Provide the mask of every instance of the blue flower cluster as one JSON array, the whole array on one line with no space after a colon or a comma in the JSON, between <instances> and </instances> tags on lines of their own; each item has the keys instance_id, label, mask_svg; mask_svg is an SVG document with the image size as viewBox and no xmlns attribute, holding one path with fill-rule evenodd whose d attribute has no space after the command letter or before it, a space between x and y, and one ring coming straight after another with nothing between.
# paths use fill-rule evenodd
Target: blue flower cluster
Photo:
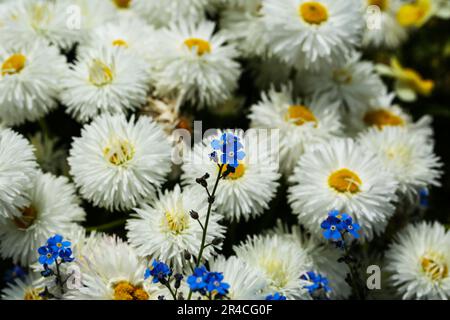
<instances>
[{"instance_id":1,"label":"blue flower cluster","mask_svg":"<svg viewBox=\"0 0 450 320\"><path fill-rule=\"evenodd\" d=\"M216 272L210 272L203 266L195 268L194 273L187 278L187 282L191 290L195 292L199 292L203 295L211 294L212 298L220 298L226 296L230 287L229 283L223 282L224 277L222 273Z\"/></svg>"},{"instance_id":2,"label":"blue flower cluster","mask_svg":"<svg viewBox=\"0 0 450 320\"><path fill-rule=\"evenodd\" d=\"M312 283L309 285L305 286L305 287L308 291L310 295L312 295L319 290L323 289L323 290L325 294L331 292L331 288L329 286L329 282L327 278L319 274L312 271L310 271L300 277L304 280L310 281Z\"/></svg>"},{"instance_id":3,"label":"blue flower cluster","mask_svg":"<svg viewBox=\"0 0 450 320\"><path fill-rule=\"evenodd\" d=\"M58 263L58 257L62 260L59 262L71 262L75 259L72 257L71 242L67 241L64 241L61 235L58 234L52 237L47 240L46 244L38 249L39 256L39 263L45 266L51 265L55 262Z\"/></svg>"},{"instance_id":4,"label":"blue flower cluster","mask_svg":"<svg viewBox=\"0 0 450 320\"><path fill-rule=\"evenodd\" d=\"M266 296L265 300L286 300L286 297L281 294L277 292L272 295L270 295Z\"/></svg>"},{"instance_id":5,"label":"blue flower cluster","mask_svg":"<svg viewBox=\"0 0 450 320\"><path fill-rule=\"evenodd\" d=\"M211 145L214 150L210 155L210 159L217 163L222 164L226 164L232 168L236 168L239 164L239 160L244 159L245 155L245 151L242 151L243 147L242 143L240 142L240 138L230 133L223 133L219 139L216 139L211 142Z\"/></svg>"},{"instance_id":6,"label":"blue flower cluster","mask_svg":"<svg viewBox=\"0 0 450 320\"><path fill-rule=\"evenodd\" d=\"M154 259L151 266L147 268L144 275L144 279L148 279L151 275L153 277L152 281L153 283L157 283L159 282L164 284L167 280L172 274L172 271L168 265L162 262L155 259Z\"/></svg>"},{"instance_id":7,"label":"blue flower cluster","mask_svg":"<svg viewBox=\"0 0 450 320\"><path fill-rule=\"evenodd\" d=\"M345 213L341 213L337 210L333 210L328 213L328 218L321 223L321 228L324 229L323 236L328 240L332 240L339 241L343 240L344 233L348 233L355 238L359 238L360 236L358 232L361 228L358 223L353 223L352 217Z\"/></svg>"}]
</instances>

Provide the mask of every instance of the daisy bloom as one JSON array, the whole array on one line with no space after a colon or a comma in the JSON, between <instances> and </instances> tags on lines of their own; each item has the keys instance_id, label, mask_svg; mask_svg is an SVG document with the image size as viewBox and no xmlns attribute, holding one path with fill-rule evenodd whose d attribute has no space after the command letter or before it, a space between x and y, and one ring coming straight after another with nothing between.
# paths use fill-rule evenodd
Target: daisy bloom
<instances>
[{"instance_id":1,"label":"daisy bloom","mask_svg":"<svg viewBox=\"0 0 450 320\"><path fill-rule=\"evenodd\" d=\"M363 45L367 47L374 47L397 48L407 39L407 29L401 25L399 23L396 18L396 13L402 2L401 0L361 0L366 9L366 27L363 38ZM373 6L377 6L379 11L372 12ZM369 19L374 19L371 23Z\"/></svg>"},{"instance_id":2,"label":"daisy bloom","mask_svg":"<svg viewBox=\"0 0 450 320\"><path fill-rule=\"evenodd\" d=\"M374 155L351 139L337 138L313 147L301 157L292 175L289 180L292 184L288 191L288 199L294 213L298 215L299 222L305 226L310 232L316 235L321 235L320 225L329 210L336 210L347 213L353 217L358 223L364 227L364 236L370 240L374 234L378 234L383 231L395 208L392 202L397 199L395 194L397 183L393 176L385 170L381 161Z\"/></svg>"},{"instance_id":3,"label":"daisy bloom","mask_svg":"<svg viewBox=\"0 0 450 320\"><path fill-rule=\"evenodd\" d=\"M250 267L259 272L262 273L268 285L266 289L265 295L275 292L279 292L289 299L309 299L308 291L304 287L310 282L300 279L301 275L310 270L312 266L312 263L303 250L301 250L293 243L284 238L277 235L270 236L254 236L238 246L233 247L238 258L246 262Z\"/></svg>"},{"instance_id":4,"label":"daisy bloom","mask_svg":"<svg viewBox=\"0 0 450 320\"><path fill-rule=\"evenodd\" d=\"M263 20L261 11L263 4L263 0L245 0L233 5L232 4L225 8L221 13L221 21L220 19L221 32L225 33L232 41L236 43L238 49L245 57L258 56L266 56L269 54L268 47L267 27Z\"/></svg>"},{"instance_id":5,"label":"daisy bloom","mask_svg":"<svg viewBox=\"0 0 450 320\"><path fill-rule=\"evenodd\" d=\"M401 65L397 58L392 58L390 67L382 64L377 65L377 71L381 75L395 79L395 92L400 99L407 102L415 101L417 99L417 95L428 96L432 93L434 86L433 80L425 79L416 71L410 68L406 68Z\"/></svg>"},{"instance_id":6,"label":"daisy bloom","mask_svg":"<svg viewBox=\"0 0 450 320\"><path fill-rule=\"evenodd\" d=\"M446 300L450 298L450 276L449 272L450 264L450 233L446 231L444 226L436 222L432 223L422 222L415 225L410 225L400 232L386 254L386 267L391 274L391 280L393 284L404 299L441 299Z\"/></svg>"},{"instance_id":7,"label":"daisy bloom","mask_svg":"<svg viewBox=\"0 0 450 320\"><path fill-rule=\"evenodd\" d=\"M32 146L25 138L9 129L0 129L0 218L13 217L17 212L17 208L27 205L28 200L24 195L29 186L34 178L37 165Z\"/></svg>"},{"instance_id":8,"label":"daisy bloom","mask_svg":"<svg viewBox=\"0 0 450 320\"><path fill-rule=\"evenodd\" d=\"M81 195L95 205L112 210L129 210L145 199L149 200L155 196L156 189L164 182L164 178L170 170L170 161L171 147L161 128L154 123L151 118L144 116L136 120L133 116L129 121L122 115L109 116L108 115L97 117L91 124L83 126L81 137L74 139L68 160L70 167L70 172L74 179L75 184L80 188Z\"/></svg>"},{"instance_id":9,"label":"daisy bloom","mask_svg":"<svg viewBox=\"0 0 450 320\"><path fill-rule=\"evenodd\" d=\"M76 27L71 25L71 14L70 7L74 4L69 0L47 1L45 0L19 0L9 3L7 11L3 15L3 24L1 39L3 44L7 46L17 46L22 47L33 42L37 39L47 43L55 45L65 50L70 50L73 44L78 40L79 32Z\"/></svg>"},{"instance_id":10,"label":"daisy bloom","mask_svg":"<svg viewBox=\"0 0 450 320\"><path fill-rule=\"evenodd\" d=\"M7 284L6 288L3 289L0 296L2 300L44 300L40 295L44 290L44 286L42 286L42 279L38 274L34 273L30 273L22 277L18 277L14 278L11 282Z\"/></svg>"},{"instance_id":11,"label":"daisy bloom","mask_svg":"<svg viewBox=\"0 0 450 320\"><path fill-rule=\"evenodd\" d=\"M278 180L280 176L278 172L278 163L275 161L273 152L267 137L254 130L255 136L251 133L244 138L242 132L236 133L243 145L243 149L245 152L245 158L239 161L234 173L233 172L219 182L217 189L214 205L218 213L222 214L226 219L239 221L242 217L245 220L261 215L265 209L269 209L269 202L275 195L276 190L278 186ZM187 152L182 167L183 173L181 178L183 185L192 186L198 194L203 194L204 190L200 185L196 183L196 178L200 177L207 173L212 177L218 176L218 165L208 157L213 150L211 146L211 142L221 136L221 132L204 139L203 142L197 144L193 147L192 152Z\"/></svg>"},{"instance_id":12,"label":"daisy bloom","mask_svg":"<svg viewBox=\"0 0 450 320\"><path fill-rule=\"evenodd\" d=\"M156 32L155 41L158 45L153 48L152 57L152 63L155 68L156 89L160 95L167 95L177 91L183 95L184 99L199 107L207 106L213 107L226 101L237 87L237 82L240 72L240 65L234 60L238 54L234 47L225 43L228 39L222 35L213 34L215 26L214 22L204 21L197 24L182 19L178 24L173 24L168 28Z\"/></svg>"},{"instance_id":13,"label":"daisy bloom","mask_svg":"<svg viewBox=\"0 0 450 320\"><path fill-rule=\"evenodd\" d=\"M100 114L107 113L111 114L124 113L142 106L146 101L150 77L147 64L144 60L118 46L109 47L93 48L85 51L66 73L62 82L63 90L61 95L62 103L67 106L67 110L77 121L85 122Z\"/></svg>"},{"instance_id":14,"label":"daisy bloom","mask_svg":"<svg viewBox=\"0 0 450 320\"><path fill-rule=\"evenodd\" d=\"M325 96L331 101L336 101L349 110L352 110L364 108L369 101L377 97L386 90L384 85L380 77L375 71L373 63L368 61L361 61L361 53L353 53L344 63L325 69L319 73L314 74L300 75L298 82L305 92L310 95L320 95Z\"/></svg>"},{"instance_id":15,"label":"daisy bloom","mask_svg":"<svg viewBox=\"0 0 450 320\"><path fill-rule=\"evenodd\" d=\"M119 17L116 21L103 24L92 30L89 38L81 49L89 50L89 48L116 47L120 47L126 49L143 58L148 60L151 47L156 45L152 42L154 29L142 20L136 17Z\"/></svg>"},{"instance_id":16,"label":"daisy bloom","mask_svg":"<svg viewBox=\"0 0 450 320\"><path fill-rule=\"evenodd\" d=\"M80 258L74 261L80 269L81 287L78 289L71 290L65 294L65 299L86 300L145 300L156 299L155 293L161 290L156 286L144 281L144 274L146 267L146 261L138 257L132 247L118 238L110 236L102 235L99 239L84 247Z\"/></svg>"},{"instance_id":17,"label":"daisy bloom","mask_svg":"<svg viewBox=\"0 0 450 320\"><path fill-rule=\"evenodd\" d=\"M6 125L18 125L28 121L35 121L57 107L57 101L61 88L61 78L66 69L65 58L59 54L58 49L48 45L41 41L31 41L22 47L0 47L0 117Z\"/></svg>"},{"instance_id":18,"label":"daisy bloom","mask_svg":"<svg viewBox=\"0 0 450 320\"><path fill-rule=\"evenodd\" d=\"M427 135L423 135L420 131L416 132L396 127L387 127L382 130L371 129L361 135L359 139L362 145L375 154L383 164L384 169L392 173L398 182L400 193L411 199L413 196L417 196L420 189L430 186L439 186L439 180L441 173L439 169L442 165L439 158L433 152L434 145Z\"/></svg>"},{"instance_id":19,"label":"daisy bloom","mask_svg":"<svg viewBox=\"0 0 450 320\"><path fill-rule=\"evenodd\" d=\"M23 265L27 265L34 262L38 259L37 249L51 236L55 234L66 234L79 227L76 222L84 221L85 217L85 211L80 207L75 188L66 177L57 177L51 174L38 173L35 178L27 193L30 203L26 206L20 209L14 217L10 218L0 218L0 253L3 258L12 258L14 262Z\"/></svg>"},{"instance_id":20,"label":"daisy bloom","mask_svg":"<svg viewBox=\"0 0 450 320\"><path fill-rule=\"evenodd\" d=\"M202 241L203 230L199 222L191 217L190 212L192 210L198 213L200 221L204 226L208 204L206 196L200 197L189 189L181 191L180 185L176 185L173 191L166 191L159 194L158 198L148 205L144 204L136 209L132 219L127 220L128 239L131 245L136 251L139 256L160 260L171 266L180 273L187 262L182 253L186 251L192 254L196 254ZM213 211L210 216L206 243L211 243L215 238L223 239L225 229L217 223L223 217ZM203 258L208 261L214 253L214 247L220 248L220 246L207 246L203 253Z\"/></svg>"},{"instance_id":21,"label":"daisy bloom","mask_svg":"<svg viewBox=\"0 0 450 320\"><path fill-rule=\"evenodd\" d=\"M431 117L425 115L416 122L414 122L410 114L403 110L400 105L394 103L395 94L386 92L378 97L369 101L365 109L359 109L349 113L347 119L349 129L353 132L360 132L370 128L376 128L381 130L386 127L399 127L415 131L422 131L424 136L432 136L431 121Z\"/></svg>"},{"instance_id":22,"label":"daisy bloom","mask_svg":"<svg viewBox=\"0 0 450 320\"><path fill-rule=\"evenodd\" d=\"M359 45L363 19L359 0L336 1L332 0L319 0L315 1L305 0L288 0L284 1L274 0L267 0L263 2L262 14L267 27L270 47L273 53L289 64L301 69L315 69L324 68L342 60L355 46Z\"/></svg>"},{"instance_id":23,"label":"daisy bloom","mask_svg":"<svg viewBox=\"0 0 450 320\"><path fill-rule=\"evenodd\" d=\"M329 287L331 288L330 297L332 299L345 299L349 297L351 292L351 288L346 281L346 277L349 272L348 266L344 263L336 263L341 256L340 252L322 241L303 232L299 226L294 226L290 229L280 223L282 221L278 221L277 227L272 230L269 234L277 234L282 236L297 246L300 250L305 251L307 255L311 260L313 265L311 270L312 270L326 277L329 281Z\"/></svg>"},{"instance_id":24,"label":"daisy bloom","mask_svg":"<svg viewBox=\"0 0 450 320\"><path fill-rule=\"evenodd\" d=\"M338 111L339 104L326 99L322 96L316 96L315 98L302 100L293 96L292 89L292 85L282 86L280 90L272 88L267 92L262 94L261 101L251 107L251 112L249 116L251 120L251 127L256 128L276 128L280 130L280 166L283 173L287 174L291 173L300 156L304 151L306 146L326 140L334 136L341 134L341 128L340 115Z\"/></svg>"},{"instance_id":25,"label":"daisy bloom","mask_svg":"<svg viewBox=\"0 0 450 320\"><path fill-rule=\"evenodd\" d=\"M227 259L220 255L219 257L210 262L210 270L222 272L224 277L223 281L230 285L227 296L232 300L263 300L265 296L263 292L267 286L267 282L263 274L242 260L234 256Z\"/></svg>"}]
</instances>

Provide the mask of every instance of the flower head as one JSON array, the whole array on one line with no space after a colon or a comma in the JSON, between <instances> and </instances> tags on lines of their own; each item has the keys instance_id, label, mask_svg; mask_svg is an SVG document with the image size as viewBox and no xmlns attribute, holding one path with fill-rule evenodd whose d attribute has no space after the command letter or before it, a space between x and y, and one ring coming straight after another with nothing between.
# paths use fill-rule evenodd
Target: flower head
<instances>
[{"instance_id":1,"label":"flower head","mask_svg":"<svg viewBox=\"0 0 450 320\"><path fill-rule=\"evenodd\" d=\"M272 296L271 294L266 296L265 300L286 300L286 297L281 294L277 292L275 292Z\"/></svg>"},{"instance_id":2,"label":"flower head","mask_svg":"<svg viewBox=\"0 0 450 320\"><path fill-rule=\"evenodd\" d=\"M205 266L203 266L195 268L193 274L191 275L187 278L187 282L189 286L192 291L199 291L204 289L207 285L205 281L205 276L208 272Z\"/></svg>"},{"instance_id":3,"label":"flower head","mask_svg":"<svg viewBox=\"0 0 450 320\"><path fill-rule=\"evenodd\" d=\"M43 265L46 272L48 269L48 265L51 265L55 262L57 262L58 257L61 258L61 263L66 262L71 262L75 259L72 257L71 242L63 240L63 236L56 234L48 239L45 245L39 248L38 252L40 255L38 262Z\"/></svg>"},{"instance_id":4,"label":"flower head","mask_svg":"<svg viewBox=\"0 0 450 320\"><path fill-rule=\"evenodd\" d=\"M304 287L308 290L309 294L313 296L317 294L319 290L323 290L325 294L331 292L331 288L329 287L329 283L327 278L318 273L312 272L314 271L310 271L301 276L302 279L310 281L312 283L311 284Z\"/></svg>"},{"instance_id":5,"label":"flower head","mask_svg":"<svg viewBox=\"0 0 450 320\"><path fill-rule=\"evenodd\" d=\"M360 236L358 233L361 227L357 223L353 223L352 217L345 213L341 213L337 210L333 210L328 213L328 218L321 223L321 228L326 230L322 232L326 240L343 240L343 234L347 232L351 234L355 238L359 238Z\"/></svg>"},{"instance_id":6,"label":"flower head","mask_svg":"<svg viewBox=\"0 0 450 320\"><path fill-rule=\"evenodd\" d=\"M164 283L167 279L172 273L172 271L168 265L162 262L155 259L154 259L151 266L145 271L144 278L146 279L152 276L153 278L152 282L154 283L158 283L159 282Z\"/></svg>"},{"instance_id":7,"label":"flower head","mask_svg":"<svg viewBox=\"0 0 450 320\"><path fill-rule=\"evenodd\" d=\"M50 247L46 246L43 246L38 249L38 253L40 254L39 261L40 264L45 265L49 265L53 264L58 256L58 253L53 251L52 250Z\"/></svg>"},{"instance_id":8,"label":"flower head","mask_svg":"<svg viewBox=\"0 0 450 320\"><path fill-rule=\"evenodd\" d=\"M221 152L219 158L217 158L217 152L213 152L210 156L213 160L220 160L220 164L226 164L231 167L235 169L239 164L238 160L243 160L246 152L242 151L243 147L239 137L233 134L229 133L223 133L219 139L212 140L211 145L214 150Z\"/></svg>"},{"instance_id":9,"label":"flower head","mask_svg":"<svg viewBox=\"0 0 450 320\"><path fill-rule=\"evenodd\" d=\"M210 294L212 298L220 298L228 294L229 284L223 281L224 278L223 273L217 272L210 272L203 266L194 269L194 273L187 278L187 282L191 290L198 292L203 295L207 295Z\"/></svg>"}]
</instances>

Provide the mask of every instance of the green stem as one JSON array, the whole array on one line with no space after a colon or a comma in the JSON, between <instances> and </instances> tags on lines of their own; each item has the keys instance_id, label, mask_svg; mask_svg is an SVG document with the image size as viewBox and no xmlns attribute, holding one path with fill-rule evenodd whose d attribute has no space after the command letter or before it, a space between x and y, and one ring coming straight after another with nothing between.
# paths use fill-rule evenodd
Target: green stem
<instances>
[{"instance_id":1,"label":"green stem","mask_svg":"<svg viewBox=\"0 0 450 320\"><path fill-rule=\"evenodd\" d=\"M362 282L359 276L358 268L357 267L352 260L348 262L347 261L349 260L345 259L346 263L349 268L350 272L350 277L351 285L352 289L356 296L359 300L364 300L364 298L365 294L364 293L362 289L361 291L361 284ZM347 258L351 258L350 249L345 244L345 242L343 242L343 246L345 253L345 257ZM344 234L342 234L342 238L344 239Z\"/></svg>"},{"instance_id":2,"label":"green stem","mask_svg":"<svg viewBox=\"0 0 450 320\"><path fill-rule=\"evenodd\" d=\"M224 165L220 163L218 174L211 194L209 197L208 202L208 206L207 213L203 230L202 239L199 252L197 258L195 266L196 268L200 265L204 249L206 248L205 243L207 234L207 230L210 216L211 212L212 206L219 181L220 181L222 172ZM190 290L189 293L187 300L190 300L192 296L192 290Z\"/></svg>"},{"instance_id":3,"label":"green stem","mask_svg":"<svg viewBox=\"0 0 450 320\"><path fill-rule=\"evenodd\" d=\"M97 226L86 227L86 230L89 231L103 231L115 228L116 227L123 225L127 220L126 218L117 220L107 223Z\"/></svg>"}]
</instances>

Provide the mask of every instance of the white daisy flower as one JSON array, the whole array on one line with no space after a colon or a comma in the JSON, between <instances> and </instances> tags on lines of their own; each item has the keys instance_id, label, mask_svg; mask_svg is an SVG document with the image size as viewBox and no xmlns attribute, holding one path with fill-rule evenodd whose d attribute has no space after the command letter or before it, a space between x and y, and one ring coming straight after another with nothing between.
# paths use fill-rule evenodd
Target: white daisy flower
<instances>
[{"instance_id":1,"label":"white daisy flower","mask_svg":"<svg viewBox=\"0 0 450 320\"><path fill-rule=\"evenodd\" d=\"M146 0L112 0L118 2L131 2L131 9L156 27L164 27L169 25L174 22L182 20L197 21L204 19L206 11L210 6L210 0Z\"/></svg>"},{"instance_id":2,"label":"white daisy flower","mask_svg":"<svg viewBox=\"0 0 450 320\"><path fill-rule=\"evenodd\" d=\"M450 264L450 233L440 224L436 222L432 223L423 222L415 225L410 225L400 232L386 254L387 265L386 268L392 273L391 280L404 299L441 299L446 300L450 298L450 276L449 272Z\"/></svg>"},{"instance_id":3,"label":"white daisy flower","mask_svg":"<svg viewBox=\"0 0 450 320\"><path fill-rule=\"evenodd\" d=\"M117 47L124 48L143 58L148 59L151 47L156 45L153 41L154 33L154 29L145 22L139 18L121 17L116 21L103 24L92 30L89 38L80 50L81 51L90 49L88 48ZM79 54L83 55L83 51Z\"/></svg>"},{"instance_id":4,"label":"white daisy flower","mask_svg":"<svg viewBox=\"0 0 450 320\"><path fill-rule=\"evenodd\" d=\"M277 181L281 175L278 172L278 164L273 161L273 152L266 137L264 137L256 132L256 135L248 134L245 139L241 132L234 133L240 138L240 142L244 145L243 149L246 154L244 159L240 161L234 173L230 174L219 182L216 193L214 205L218 213L222 214L226 219L239 221L242 217L245 220L256 217L262 214L264 210L269 208L269 203L274 196L279 183ZM213 184L218 174L218 165L209 158L210 153L212 152L211 141L220 137L222 133L218 132L217 134L206 138L202 142L197 144L193 147L192 152L187 152L184 162L182 166L183 173L181 178L183 185L192 186L198 194L204 194L205 189L196 183L196 178L202 177L207 172L210 176L209 183Z\"/></svg>"},{"instance_id":5,"label":"white daisy flower","mask_svg":"<svg viewBox=\"0 0 450 320\"><path fill-rule=\"evenodd\" d=\"M185 251L195 255L199 250L202 240L203 230L199 222L191 218L190 211L194 209L199 215L200 222L205 225L208 204L206 196L198 196L190 189L181 191L180 185L176 185L173 191L168 191L159 194L158 198L149 205L145 204L135 210L134 218L127 221L128 238L130 243L135 249L139 256L160 260L169 265L179 272L187 265L183 255ZM217 223L222 217L213 211L210 215L206 240L206 244L210 243L217 238L221 240L224 236L225 229ZM214 253L214 247L220 248L220 246L207 246L203 253L203 257L206 261L210 259Z\"/></svg>"},{"instance_id":6,"label":"white daisy flower","mask_svg":"<svg viewBox=\"0 0 450 320\"><path fill-rule=\"evenodd\" d=\"M4 19L1 38L3 43L10 47L23 47L33 42L37 39L45 42L49 44L53 44L65 50L69 50L78 39L79 35L79 30L70 23L72 14L70 7L73 5L71 0L48 1L44 0L18 0L10 4L6 14L4 14Z\"/></svg>"},{"instance_id":7,"label":"white daisy flower","mask_svg":"<svg viewBox=\"0 0 450 320\"><path fill-rule=\"evenodd\" d=\"M396 15L397 11L403 0L361 0L366 10L366 26L363 38L363 45L367 47L384 47L393 49L399 47L406 39L408 34L406 29L397 22ZM378 6L376 13L371 11L375 6ZM374 19L370 23L368 19Z\"/></svg>"},{"instance_id":8,"label":"white daisy flower","mask_svg":"<svg viewBox=\"0 0 450 320\"><path fill-rule=\"evenodd\" d=\"M341 134L341 128L340 115L338 111L339 106L337 102L332 102L323 97L316 96L315 98L302 100L293 96L292 91L292 86L282 86L280 90L270 89L267 93L263 93L261 101L251 107L251 112L249 116L251 120L251 127L256 128L276 128L280 130L280 166L284 174L291 173L300 156L304 151L306 146L325 141L333 137Z\"/></svg>"},{"instance_id":9,"label":"white daisy flower","mask_svg":"<svg viewBox=\"0 0 450 320\"><path fill-rule=\"evenodd\" d=\"M277 234L284 237L293 243L297 245L300 250L305 251L307 255L312 261L313 266L311 270L324 276L329 280L329 287L331 288L330 297L332 299L344 299L348 298L351 292L351 288L346 281L347 274L349 273L349 269L345 263L337 263L338 259L341 257L341 253L335 248L329 246L329 244L320 241L315 237L310 236L303 232L299 226L293 226L290 230L279 222L276 228L269 233L273 234Z\"/></svg>"},{"instance_id":10,"label":"white daisy flower","mask_svg":"<svg viewBox=\"0 0 450 320\"><path fill-rule=\"evenodd\" d=\"M263 274L242 260L234 256L227 259L221 255L219 257L209 263L211 271L223 273L224 277L223 282L228 283L230 287L226 296L232 300L264 300L265 296L263 293L266 290L267 282Z\"/></svg>"},{"instance_id":11,"label":"white daisy flower","mask_svg":"<svg viewBox=\"0 0 450 320\"><path fill-rule=\"evenodd\" d=\"M305 0L289 0L285 1L273 0L264 0L262 10L263 18L267 26L270 46L274 54L291 65L295 66L300 69L316 69L323 68L340 61L349 54L350 50L359 44L363 21L360 0L337 1L333 0L319 0L315 1Z\"/></svg>"},{"instance_id":12,"label":"white daisy flower","mask_svg":"<svg viewBox=\"0 0 450 320\"><path fill-rule=\"evenodd\" d=\"M43 298L39 295L44 291L43 280L38 274L31 272L23 277L17 277L5 287L2 291L0 296L2 300L43 300Z\"/></svg>"},{"instance_id":13,"label":"white daisy flower","mask_svg":"<svg viewBox=\"0 0 450 320\"><path fill-rule=\"evenodd\" d=\"M301 157L289 181L293 184L288 191L288 199L294 213L298 215L299 221L313 234L321 236L321 230L320 225L330 210L338 210L348 213L361 225L364 231L363 237L369 239L383 231L395 208L392 203L396 198L395 192L397 188L397 183L393 176L385 170L381 161L369 151L350 139L333 139L328 142L313 147Z\"/></svg>"},{"instance_id":14,"label":"white daisy flower","mask_svg":"<svg viewBox=\"0 0 450 320\"><path fill-rule=\"evenodd\" d=\"M22 47L0 47L0 117L6 125L19 125L26 121L34 121L42 117L57 107L57 99L61 89L61 78L66 69L65 58L59 54L58 50L54 46L49 46L42 42L29 40L31 41Z\"/></svg>"},{"instance_id":15,"label":"white daisy flower","mask_svg":"<svg viewBox=\"0 0 450 320\"><path fill-rule=\"evenodd\" d=\"M157 292L162 290L157 286L144 281L144 274L146 267L146 261L138 257L132 247L118 238L104 235L100 238L85 246L82 251L81 258L74 261L80 269L82 286L77 290L71 290L65 294L65 299L86 300L144 300L157 299Z\"/></svg>"},{"instance_id":16,"label":"white daisy flower","mask_svg":"<svg viewBox=\"0 0 450 320\"><path fill-rule=\"evenodd\" d=\"M414 122L411 116L397 104L393 103L395 96L393 93L385 93L369 102L365 109L359 109L349 113L347 119L349 130L353 133L357 133L373 127L381 130L385 127L389 127L391 126L404 128L408 130L418 131L422 131L424 136L432 136L431 121L431 116L424 116L416 122Z\"/></svg>"},{"instance_id":17,"label":"white daisy flower","mask_svg":"<svg viewBox=\"0 0 450 320\"><path fill-rule=\"evenodd\" d=\"M85 122L100 114L107 113L111 114L122 113L135 109L145 104L149 87L149 75L147 63L141 58L119 47L104 47L100 48L94 48L84 51L82 55L65 75L62 84L64 90L61 95L62 103L67 106L67 111L78 121Z\"/></svg>"},{"instance_id":18,"label":"white daisy flower","mask_svg":"<svg viewBox=\"0 0 450 320\"><path fill-rule=\"evenodd\" d=\"M152 63L155 68L156 87L159 94L164 96L177 91L184 95L184 99L201 107L205 106L214 107L228 99L236 88L240 70L239 64L234 60L237 56L237 51L233 46L226 44L227 38L222 35L213 34L215 26L214 22L204 21L194 24L183 19L178 24L174 24L166 29L162 29L156 33L155 42L159 44L153 48L152 57Z\"/></svg>"},{"instance_id":19,"label":"white daisy flower","mask_svg":"<svg viewBox=\"0 0 450 320\"><path fill-rule=\"evenodd\" d=\"M29 186L34 178L37 165L35 157L33 153L33 148L25 138L9 129L0 129L0 218L4 218L11 217L17 213L16 209L28 205L28 199L24 195Z\"/></svg>"},{"instance_id":20,"label":"white daisy flower","mask_svg":"<svg viewBox=\"0 0 450 320\"><path fill-rule=\"evenodd\" d=\"M308 95L322 95L327 97L332 101L337 101L343 106L350 110L360 109L365 108L367 103L381 94L386 91L385 87L380 77L375 71L373 63L368 61L360 61L361 54L354 52L344 63L323 70L319 73L315 74L308 74L305 76L300 75L298 82Z\"/></svg>"},{"instance_id":21,"label":"white daisy flower","mask_svg":"<svg viewBox=\"0 0 450 320\"><path fill-rule=\"evenodd\" d=\"M37 249L45 243L49 237L55 234L66 234L79 227L76 222L84 221L85 215L84 210L80 207L75 188L66 177L57 177L51 174L38 173L33 183L27 193L30 203L25 207L21 208L15 217L11 218L0 218L0 253L3 258L12 258L14 262L23 265L28 265L37 260L38 256Z\"/></svg>"},{"instance_id":22,"label":"white daisy flower","mask_svg":"<svg viewBox=\"0 0 450 320\"><path fill-rule=\"evenodd\" d=\"M234 5L231 5L221 12L221 21L220 19L221 32L227 35L229 39L236 43L238 49L245 57L254 56L266 56L269 54L268 49L269 40L267 34L267 26L262 17L262 0L246 0Z\"/></svg>"},{"instance_id":23,"label":"white daisy flower","mask_svg":"<svg viewBox=\"0 0 450 320\"><path fill-rule=\"evenodd\" d=\"M304 251L300 250L295 244L277 235L271 236L256 236L249 238L244 243L234 247L234 250L238 258L246 262L250 267L263 274L268 284L265 295L277 292L281 293L289 299L310 299L308 292L304 287L310 283L300 278L305 272L310 271L312 267L312 263Z\"/></svg>"},{"instance_id":24,"label":"white daisy flower","mask_svg":"<svg viewBox=\"0 0 450 320\"><path fill-rule=\"evenodd\" d=\"M126 210L134 207L140 202L145 199L149 200L155 196L156 189L161 186L166 175L170 170L170 159L171 147L161 128L154 123L151 118L143 116L136 121L133 116L128 122L124 115L116 115L114 116L101 116L97 118L90 124L83 127L81 137L74 139L68 160L70 167L70 171L76 184L80 189L81 195L95 205L112 210Z\"/></svg>"},{"instance_id":25,"label":"white daisy flower","mask_svg":"<svg viewBox=\"0 0 450 320\"><path fill-rule=\"evenodd\" d=\"M422 188L432 186L439 186L439 179L442 173L439 169L442 165L439 158L433 152L434 145L427 135L421 134L421 131L416 132L396 127L387 127L382 130L371 129L359 136L361 144L376 155L382 163L385 171L390 171L398 182L399 192L412 200Z\"/></svg>"}]
</instances>

